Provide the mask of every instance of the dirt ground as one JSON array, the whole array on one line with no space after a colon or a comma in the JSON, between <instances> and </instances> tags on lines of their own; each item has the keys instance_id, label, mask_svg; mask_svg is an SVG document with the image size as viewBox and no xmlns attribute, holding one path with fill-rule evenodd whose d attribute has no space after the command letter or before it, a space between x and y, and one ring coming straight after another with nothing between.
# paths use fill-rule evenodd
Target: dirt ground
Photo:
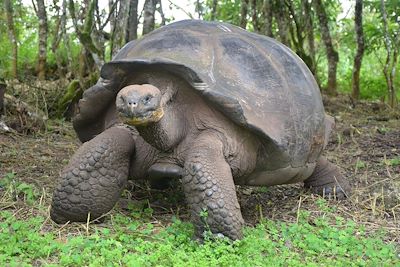
<instances>
[{"instance_id":1,"label":"dirt ground","mask_svg":"<svg viewBox=\"0 0 400 267\"><path fill-rule=\"evenodd\" d=\"M383 228L388 232L387 241L393 241L400 244L400 114L390 110L384 104L373 102L362 102L354 107L345 95L337 98L325 98L326 111L335 117L337 123L325 153L328 159L340 166L353 188L353 192L350 198L344 201L328 200L328 206L340 216L351 219L372 231ZM20 128L23 133L13 132L0 132L0 179L11 173L15 173L15 180L29 184L33 184L38 191L41 205L46 207L50 205L51 193L56 183L57 175L79 145L70 122L60 121L47 121L46 127L32 131ZM295 222L298 218L299 210L309 211L312 216L320 216L323 212L318 204L319 197L309 194L299 184L266 188L248 187L238 187L238 193L246 223L252 226L262 218ZM154 210L153 217L162 225L167 224L173 215L187 220L188 216L181 192L172 189L165 191L152 190L144 183L130 182L129 190L123 196L117 212L123 212L127 202L144 203ZM32 211L32 207L26 205L21 196L16 196L12 203L1 201L0 209L11 209L15 211L16 216L26 216ZM5 189L0 187L0 200L4 199ZM56 227L48 220L49 227Z\"/></svg>"}]
</instances>

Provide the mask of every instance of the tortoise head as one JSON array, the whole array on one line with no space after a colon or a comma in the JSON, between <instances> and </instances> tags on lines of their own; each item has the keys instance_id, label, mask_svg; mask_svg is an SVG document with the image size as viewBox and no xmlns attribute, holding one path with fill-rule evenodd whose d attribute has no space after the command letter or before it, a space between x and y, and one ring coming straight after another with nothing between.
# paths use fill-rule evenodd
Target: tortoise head
<instances>
[{"instance_id":1,"label":"tortoise head","mask_svg":"<svg viewBox=\"0 0 400 267\"><path fill-rule=\"evenodd\" d=\"M142 85L130 85L125 87L120 90L116 98L116 107L119 114L123 121L128 124L134 126L144 126L150 123L155 123L161 120L164 114L162 102L162 94L160 90L156 87L147 83Z\"/></svg>"}]
</instances>

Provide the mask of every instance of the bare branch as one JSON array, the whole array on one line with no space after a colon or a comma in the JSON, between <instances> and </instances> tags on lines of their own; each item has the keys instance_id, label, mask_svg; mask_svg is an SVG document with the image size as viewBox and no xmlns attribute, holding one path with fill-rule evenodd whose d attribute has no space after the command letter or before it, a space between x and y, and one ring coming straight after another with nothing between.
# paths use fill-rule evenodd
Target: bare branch
<instances>
[{"instance_id":1,"label":"bare branch","mask_svg":"<svg viewBox=\"0 0 400 267\"><path fill-rule=\"evenodd\" d=\"M106 20L103 24L103 25L100 26L99 30L102 31L109 22L111 17L115 10L116 6L119 1L120 0L116 0L112 5L108 14L108 16Z\"/></svg>"},{"instance_id":2,"label":"bare branch","mask_svg":"<svg viewBox=\"0 0 400 267\"><path fill-rule=\"evenodd\" d=\"M194 17L191 13L186 11L186 10L174 3L170 0L167 1L171 4L169 5L171 5L178 9L179 10L180 10L186 14L190 19L194 19Z\"/></svg>"}]
</instances>

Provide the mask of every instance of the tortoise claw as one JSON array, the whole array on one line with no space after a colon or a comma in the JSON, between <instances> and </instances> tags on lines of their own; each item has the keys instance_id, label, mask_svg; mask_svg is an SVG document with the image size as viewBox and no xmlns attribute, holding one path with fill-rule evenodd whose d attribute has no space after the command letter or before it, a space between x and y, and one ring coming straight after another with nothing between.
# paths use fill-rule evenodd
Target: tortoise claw
<instances>
[{"instance_id":1,"label":"tortoise claw","mask_svg":"<svg viewBox=\"0 0 400 267\"><path fill-rule=\"evenodd\" d=\"M316 167L312 175L308 179L304 181L304 186L308 189L313 193L318 194L324 197L324 198L341 200L349 197L351 192L351 188L347 180L343 176L340 172L339 168L325 159L326 158L321 157L318 162Z\"/></svg>"}]
</instances>

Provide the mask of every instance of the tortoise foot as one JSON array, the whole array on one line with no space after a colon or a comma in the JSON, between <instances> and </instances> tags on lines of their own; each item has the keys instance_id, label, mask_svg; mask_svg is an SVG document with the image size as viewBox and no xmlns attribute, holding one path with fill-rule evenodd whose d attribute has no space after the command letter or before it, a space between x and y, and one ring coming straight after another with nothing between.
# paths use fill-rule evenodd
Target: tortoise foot
<instances>
[{"instance_id":1,"label":"tortoise foot","mask_svg":"<svg viewBox=\"0 0 400 267\"><path fill-rule=\"evenodd\" d=\"M319 160L315 169L311 176L306 180L304 182L304 187L308 189L313 193L318 194L326 198L331 198L335 199L340 200L344 199L350 196L351 192L351 188L348 182L340 172L339 168L333 164L329 162L326 158L322 157Z\"/></svg>"},{"instance_id":2,"label":"tortoise foot","mask_svg":"<svg viewBox=\"0 0 400 267\"><path fill-rule=\"evenodd\" d=\"M124 187L128 177L130 156L134 149L134 142L129 132L124 129L114 127L105 131L91 140L83 144L77 151L71 159L69 163L60 174L60 181L54 191L53 196L50 213L52 220L57 223L62 224L69 221L74 222L84 222L98 218L112 209L119 198L121 192Z\"/></svg>"}]
</instances>

